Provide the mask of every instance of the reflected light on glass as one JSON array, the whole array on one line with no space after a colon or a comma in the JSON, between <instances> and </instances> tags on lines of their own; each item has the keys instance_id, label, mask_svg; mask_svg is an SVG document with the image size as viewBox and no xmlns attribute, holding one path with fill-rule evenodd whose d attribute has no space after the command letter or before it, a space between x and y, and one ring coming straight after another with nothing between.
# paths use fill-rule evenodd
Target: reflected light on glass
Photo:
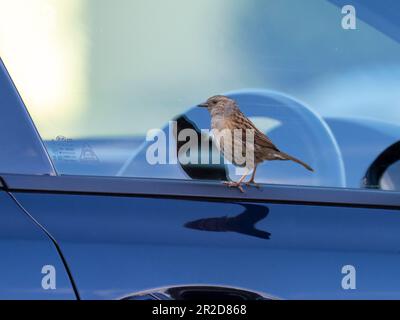
<instances>
[{"instance_id":1,"label":"reflected light on glass","mask_svg":"<svg viewBox=\"0 0 400 320\"><path fill-rule=\"evenodd\" d=\"M43 137L48 138L53 138L61 132L66 133L69 129L72 135L73 127L69 126L71 122L85 104L85 48L84 35L80 32L79 19L83 1L77 0L33 0L29 1L21 0L0 0L0 54ZM55 125L49 125L53 120L57 120Z\"/></svg>"}]
</instances>

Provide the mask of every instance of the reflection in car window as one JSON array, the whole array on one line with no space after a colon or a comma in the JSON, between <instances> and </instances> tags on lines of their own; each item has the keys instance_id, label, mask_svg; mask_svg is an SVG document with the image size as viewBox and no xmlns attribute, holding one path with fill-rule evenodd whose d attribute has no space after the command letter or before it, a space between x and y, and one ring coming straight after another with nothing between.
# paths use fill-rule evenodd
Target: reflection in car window
<instances>
[{"instance_id":1,"label":"reflection in car window","mask_svg":"<svg viewBox=\"0 0 400 320\"><path fill-rule=\"evenodd\" d=\"M168 1L120 1L118 5L109 1L89 0L38 0L32 1L14 0L0 12L0 30L13 30L9 32L1 31L0 52L44 141L59 174L150 177L184 179L237 179L233 166L207 166L175 164L153 165L146 161L149 130L157 128L168 134L170 120L198 129L200 139L202 129L210 129L210 117L206 110L199 110L194 107L214 94L227 94L236 98L243 112L283 150L310 164L316 171L312 174L293 163L269 162L261 165L258 174L258 182L269 183L360 188L366 171L381 152L400 139L400 121L398 88L400 76L400 45L392 36L396 23L390 23L390 31L378 27L374 18L382 20L390 17L363 13L374 10L374 1L366 1L356 20L356 29L345 29L341 21L345 16L334 1L311 0L304 2L281 0L233 2L224 0ZM167 135L168 151L174 150L174 135Z\"/></svg>"},{"instance_id":2,"label":"reflection in car window","mask_svg":"<svg viewBox=\"0 0 400 320\"><path fill-rule=\"evenodd\" d=\"M392 165L391 165L383 175L381 179L380 184L381 189L386 190L395 191L399 191L400 189L400 161L399 161Z\"/></svg>"}]
</instances>

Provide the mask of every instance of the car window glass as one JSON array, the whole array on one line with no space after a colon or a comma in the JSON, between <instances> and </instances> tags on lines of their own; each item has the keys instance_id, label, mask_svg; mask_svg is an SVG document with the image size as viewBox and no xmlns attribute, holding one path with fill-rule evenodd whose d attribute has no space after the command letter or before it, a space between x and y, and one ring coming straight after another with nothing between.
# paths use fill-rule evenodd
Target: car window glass
<instances>
[{"instance_id":1,"label":"car window glass","mask_svg":"<svg viewBox=\"0 0 400 320\"><path fill-rule=\"evenodd\" d=\"M178 137L182 130L193 129L199 141L207 140L207 147L194 157L208 159L205 149L219 157L211 134L200 131L210 129L210 116L207 110L196 107L215 94L223 94L235 99L244 113L283 151L305 162L314 169L314 174L293 162L274 161L261 164L257 173L257 182L290 185L363 188L362 180L370 165L382 151L400 139L400 111L398 89L400 74L400 46L396 36L399 32L398 22L391 13L400 10L400 4L382 7L375 1L365 1L362 7L343 8L334 1L311 0L304 2L288 0L248 1L233 2L226 0L164 1L122 0L117 3L103 0L30 0L7 1L5 9L0 11L0 53L24 100L50 155L58 174L184 179L237 180L241 175L232 164L186 163L180 159L173 161L180 154ZM157 141L164 144L164 150L154 154L161 160L153 164L148 152ZM156 138L155 129L165 134L165 141ZM175 136L173 130L174 126L179 128Z\"/></svg>"}]
</instances>

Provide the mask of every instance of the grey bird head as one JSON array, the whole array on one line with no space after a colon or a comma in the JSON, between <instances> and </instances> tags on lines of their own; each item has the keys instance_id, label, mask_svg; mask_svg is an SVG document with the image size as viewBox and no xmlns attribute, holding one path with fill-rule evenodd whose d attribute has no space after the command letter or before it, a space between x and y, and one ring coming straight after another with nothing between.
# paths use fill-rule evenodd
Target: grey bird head
<instances>
[{"instance_id":1,"label":"grey bird head","mask_svg":"<svg viewBox=\"0 0 400 320\"><path fill-rule=\"evenodd\" d=\"M217 95L210 98L205 102L198 105L200 107L207 108L211 115L223 114L225 115L230 114L237 109L237 106L235 100L231 99L228 97L221 95Z\"/></svg>"}]
</instances>

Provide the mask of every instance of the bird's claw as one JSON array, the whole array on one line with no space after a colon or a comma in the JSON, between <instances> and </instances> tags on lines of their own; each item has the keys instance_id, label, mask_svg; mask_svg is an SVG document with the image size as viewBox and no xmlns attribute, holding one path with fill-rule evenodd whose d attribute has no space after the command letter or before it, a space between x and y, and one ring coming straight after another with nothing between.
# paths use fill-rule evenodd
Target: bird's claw
<instances>
[{"instance_id":1,"label":"bird's claw","mask_svg":"<svg viewBox=\"0 0 400 320\"><path fill-rule=\"evenodd\" d=\"M228 182L224 182L222 183L230 188L235 187L239 189L242 193L246 193L245 192L242 186L242 183L238 182L226 181Z\"/></svg>"},{"instance_id":2,"label":"bird's claw","mask_svg":"<svg viewBox=\"0 0 400 320\"><path fill-rule=\"evenodd\" d=\"M244 184L248 187L253 186L257 188L258 189L262 188L261 187L260 185L253 180L247 182Z\"/></svg>"}]
</instances>

